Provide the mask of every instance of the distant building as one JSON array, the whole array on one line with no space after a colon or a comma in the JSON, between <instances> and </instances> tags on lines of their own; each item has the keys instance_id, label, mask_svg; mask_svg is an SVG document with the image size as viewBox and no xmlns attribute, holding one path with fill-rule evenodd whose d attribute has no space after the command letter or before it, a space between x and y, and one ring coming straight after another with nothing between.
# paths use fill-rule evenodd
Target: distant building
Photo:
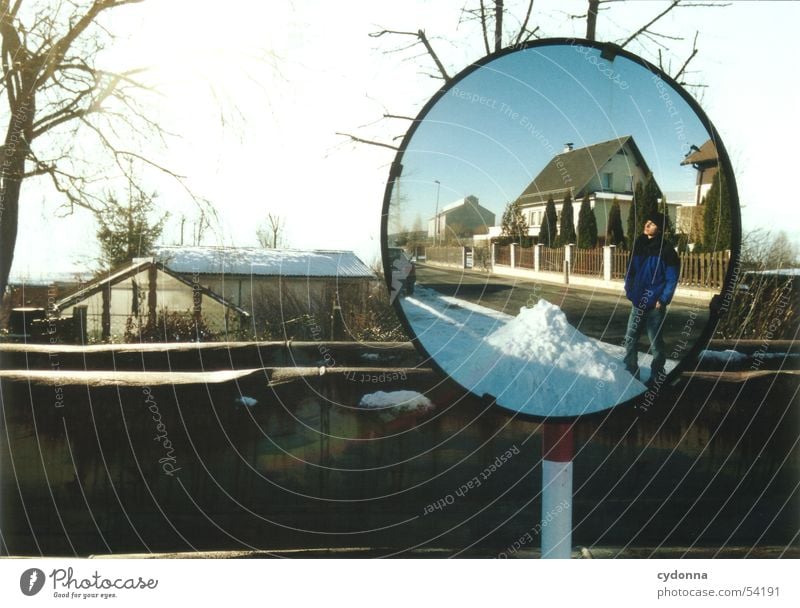
<instances>
[{"instance_id":1,"label":"distant building","mask_svg":"<svg viewBox=\"0 0 800 608\"><path fill-rule=\"evenodd\" d=\"M699 148L693 145L690 152L681 163L681 165L691 165L697 172L694 204L699 206L710 188L714 178L719 170L719 161L716 147L712 140L709 139Z\"/></svg>"},{"instance_id":2,"label":"distant building","mask_svg":"<svg viewBox=\"0 0 800 608\"><path fill-rule=\"evenodd\" d=\"M598 143L583 148L573 149L572 144L566 144L564 150L553 158L527 187L518 198L525 218L528 224L530 236L538 236L543 219L545 207L549 198L553 199L559 221L564 200L567 194L571 195L574 207L574 221L577 230L579 205L587 194L597 219L598 233L602 237L607 232L607 220L614 197L619 201L623 225L625 226L633 198L633 191L637 182L645 182L651 172L632 135L620 138ZM677 205L668 200L668 209L671 219L675 220Z\"/></svg>"},{"instance_id":3,"label":"distant building","mask_svg":"<svg viewBox=\"0 0 800 608\"><path fill-rule=\"evenodd\" d=\"M29 273L20 274L12 273L9 279L8 285L0 307L0 327L7 327L11 310L15 308L39 308L47 310L52 309L56 301L60 298L82 286L89 273L71 272L45 272L34 277Z\"/></svg>"},{"instance_id":4,"label":"distant building","mask_svg":"<svg viewBox=\"0 0 800 608\"><path fill-rule=\"evenodd\" d=\"M470 195L444 207L433 217L428 221L428 238L442 244L443 243L475 235L487 233L489 228L495 224L496 218L495 213L480 205L477 197Z\"/></svg>"},{"instance_id":5,"label":"distant building","mask_svg":"<svg viewBox=\"0 0 800 608\"><path fill-rule=\"evenodd\" d=\"M677 224L680 231L689 235L690 248L692 243L702 239L703 227L703 201L719 171L719 162L717 150L715 144L709 139L699 148L692 146L690 151L680 164L684 166L690 165L697 171L696 182L691 204L681 208Z\"/></svg>"}]
</instances>

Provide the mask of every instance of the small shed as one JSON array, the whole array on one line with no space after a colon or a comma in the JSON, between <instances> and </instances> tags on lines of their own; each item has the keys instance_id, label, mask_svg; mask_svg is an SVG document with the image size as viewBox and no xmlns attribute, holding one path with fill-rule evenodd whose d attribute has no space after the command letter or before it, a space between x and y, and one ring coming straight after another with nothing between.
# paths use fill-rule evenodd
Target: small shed
<instances>
[{"instance_id":1,"label":"small shed","mask_svg":"<svg viewBox=\"0 0 800 608\"><path fill-rule=\"evenodd\" d=\"M126 334L159 322L167 317L202 320L203 326L213 334L225 336L237 333L249 316L248 312L230 302L198 282L191 282L152 258L138 258L128 265L109 272L106 277L97 278L81 289L55 302L55 312L61 316L76 316L76 308L84 307L86 321L86 333L89 340L103 340L122 341Z\"/></svg>"},{"instance_id":2,"label":"small shed","mask_svg":"<svg viewBox=\"0 0 800 608\"><path fill-rule=\"evenodd\" d=\"M251 247L193 246L158 247L155 252L156 259L173 273L194 284L200 284L251 314L251 328L256 336L271 339L297 338L316 339L333 337L332 318L336 313L347 324L366 311L370 291L377 279L375 273L351 251L274 249Z\"/></svg>"}]
</instances>

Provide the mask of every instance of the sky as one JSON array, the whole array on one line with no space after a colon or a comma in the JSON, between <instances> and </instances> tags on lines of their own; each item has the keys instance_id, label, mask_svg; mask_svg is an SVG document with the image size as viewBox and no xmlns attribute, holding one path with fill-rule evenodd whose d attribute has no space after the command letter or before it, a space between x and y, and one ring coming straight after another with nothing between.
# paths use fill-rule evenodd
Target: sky
<instances>
[{"instance_id":1,"label":"sky","mask_svg":"<svg viewBox=\"0 0 800 608\"><path fill-rule=\"evenodd\" d=\"M136 144L140 150L179 173L193 192L213 203L220 221L204 243L255 246L256 228L269 211L285 218L287 242L295 248L353 250L368 264L380 256L380 216L393 150L350 142L341 132L398 145L410 122L381 118L384 113L415 116L442 84L429 76L434 69L418 49L398 50L410 41L403 37L369 37L382 28L410 31L424 28L451 75L483 56L482 41L475 25L461 19L462 0L352 2L345 11L339 3L299 0L264 3L232 0L224 4L208 1L173 0L136 4L109 12L102 24L117 37L100 58L100 62L116 69L148 67L142 78L158 90L144 100L154 116L174 135L162 143L146 138ZM666 61L679 66L689 54L697 30L699 55L691 62L691 80L706 86L691 90L719 132L735 166L745 228L785 229L795 241L800 239L800 210L785 203L785 176L794 174L790 150L800 85L787 71L799 47L793 28L800 14L800 4L777 2L734 2L728 7L677 8L661 21L655 31L686 40L656 39L671 44L672 54L662 49ZM23 184L19 240L11 276L34 278L91 267L97 255L94 219L80 209L64 218L63 199L44 181ZM171 213L163 239L164 245L179 242L181 216L188 228L197 219L198 209L180 186L156 173L145 172L141 181L145 189L159 192L158 203ZM612 3L598 18L598 40L620 40L663 10L663 2ZM584 21L567 16L585 12L585 2L536 1L534 18L542 33L552 36L581 37ZM657 61L658 45L649 40L626 47L650 61ZM442 193L442 203L455 199L464 188L454 185Z\"/></svg>"},{"instance_id":2,"label":"sky","mask_svg":"<svg viewBox=\"0 0 800 608\"><path fill-rule=\"evenodd\" d=\"M417 215L426 220L434 215L437 196L441 196L441 207L472 194L499 219L507 203L516 199L567 141L577 149L601 142L632 135L663 192L687 193L683 200L692 200L697 171L680 163L693 145L700 147L710 136L695 113L680 95L646 69L622 56L611 62L601 59L599 50L581 45L562 44L532 48L503 56L463 77L432 106L408 142L403 158L402 198L396 198L390 213L399 226L411 227Z\"/></svg>"}]
</instances>

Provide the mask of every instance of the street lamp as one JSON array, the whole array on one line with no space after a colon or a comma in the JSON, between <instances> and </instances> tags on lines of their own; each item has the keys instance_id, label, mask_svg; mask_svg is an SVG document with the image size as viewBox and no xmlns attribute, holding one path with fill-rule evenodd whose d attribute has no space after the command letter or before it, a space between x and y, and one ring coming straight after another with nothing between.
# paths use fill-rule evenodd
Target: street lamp
<instances>
[{"instance_id":1,"label":"street lamp","mask_svg":"<svg viewBox=\"0 0 800 608\"><path fill-rule=\"evenodd\" d=\"M439 224L439 216L438 212L439 202L440 188L441 184L439 180L434 180L434 183L437 184L436 204L434 222L435 220L434 229L434 247L436 247L438 242Z\"/></svg>"}]
</instances>

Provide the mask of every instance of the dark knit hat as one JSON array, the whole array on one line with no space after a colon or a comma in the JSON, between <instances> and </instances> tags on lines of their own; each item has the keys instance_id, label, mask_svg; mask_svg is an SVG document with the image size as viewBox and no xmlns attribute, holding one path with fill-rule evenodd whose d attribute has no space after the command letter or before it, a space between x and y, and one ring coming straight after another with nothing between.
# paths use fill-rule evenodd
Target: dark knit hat
<instances>
[{"instance_id":1,"label":"dark knit hat","mask_svg":"<svg viewBox=\"0 0 800 608\"><path fill-rule=\"evenodd\" d=\"M647 216L646 220L651 222L657 225L660 231L663 231L665 226L665 218L663 213L657 212L652 212Z\"/></svg>"}]
</instances>

